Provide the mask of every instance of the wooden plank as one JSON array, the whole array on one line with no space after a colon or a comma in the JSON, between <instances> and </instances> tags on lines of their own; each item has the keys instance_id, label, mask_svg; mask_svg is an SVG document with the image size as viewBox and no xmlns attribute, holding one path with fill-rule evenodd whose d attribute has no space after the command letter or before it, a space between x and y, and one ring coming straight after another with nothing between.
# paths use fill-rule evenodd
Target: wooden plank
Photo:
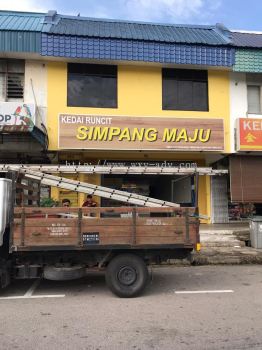
<instances>
[{"instance_id":1,"label":"wooden plank","mask_svg":"<svg viewBox=\"0 0 262 350\"><path fill-rule=\"evenodd\" d=\"M92 213L97 213L113 214L118 213L118 214L122 213L124 214L131 213L133 207L116 207L118 208L112 207L105 207L107 208L101 207L90 208L86 207L82 207L83 215L86 215ZM27 208L25 209L25 213L44 213L44 214L48 213L52 214L53 213L55 214L60 212L77 213L79 208L77 207L72 207L68 208L62 207L54 207L50 208L46 207L38 207L37 209L35 208ZM15 207L14 211L18 214L22 212L22 207Z\"/></svg>"},{"instance_id":2,"label":"wooden plank","mask_svg":"<svg viewBox=\"0 0 262 350\"><path fill-rule=\"evenodd\" d=\"M105 226L97 225L99 226L93 225L84 225L83 223L82 228L82 232L99 232L100 234L104 234L109 236L112 235L124 235L128 236L132 234L132 225L128 225L124 227L118 225L114 226Z\"/></svg>"},{"instance_id":3,"label":"wooden plank","mask_svg":"<svg viewBox=\"0 0 262 350\"><path fill-rule=\"evenodd\" d=\"M63 235L59 236L61 232L61 227L60 232L54 231L54 227L52 233L48 227L42 227L38 229L30 227L31 228L25 228L25 246L41 246L39 245L50 246L68 245L79 246L79 239L77 227L67 227L66 232L62 232ZM114 234L108 234L108 230L105 228L101 231L96 231L96 228L92 228L92 230L86 232L99 232L100 244L131 244L131 232L123 232L123 230L114 230ZM15 228L13 238L14 236L14 245L20 245L21 239L21 233ZM121 228L117 227L119 229Z\"/></svg>"},{"instance_id":4,"label":"wooden plank","mask_svg":"<svg viewBox=\"0 0 262 350\"><path fill-rule=\"evenodd\" d=\"M130 218L100 218L84 217L82 220L82 227L88 228L88 227L92 225L97 226L118 226L125 227L129 225L132 225L132 219Z\"/></svg>"},{"instance_id":5,"label":"wooden plank","mask_svg":"<svg viewBox=\"0 0 262 350\"><path fill-rule=\"evenodd\" d=\"M154 237L161 236L172 236L179 235L184 236L186 231L184 226L176 226L178 227L168 225L166 226L162 226L161 228L157 226L137 226L137 236L145 236L143 237L150 236L156 236Z\"/></svg>"},{"instance_id":6,"label":"wooden plank","mask_svg":"<svg viewBox=\"0 0 262 350\"><path fill-rule=\"evenodd\" d=\"M45 246L52 245L77 245L77 230L73 227L56 226L52 227L25 227L24 238L24 246L41 245L47 245ZM14 245L20 245L19 232L15 227L14 232Z\"/></svg>"},{"instance_id":7,"label":"wooden plank","mask_svg":"<svg viewBox=\"0 0 262 350\"><path fill-rule=\"evenodd\" d=\"M91 213L98 214L131 214L134 207L128 207L125 206L121 207L93 207L95 208L87 207L83 207L83 215L86 215Z\"/></svg>"},{"instance_id":8,"label":"wooden plank","mask_svg":"<svg viewBox=\"0 0 262 350\"><path fill-rule=\"evenodd\" d=\"M38 207L30 208L26 207L25 209L25 213L28 214L50 214L69 213L76 213L78 212L78 208L72 208L58 207L46 208L42 207ZM22 211L23 207L15 207L14 211L15 213L16 214L20 214Z\"/></svg>"},{"instance_id":9,"label":"wooden plank","mask_svg":"<svg viewBox=\"0 0 262 350\"><path fill-rule=\"evenodd\" d=\"M100 236L100 241L99 245L112 245L123 244L130 245L131 243L131 237L129 236Z\"/></svg>"},{"instance_id":10,"label":"wooden plank","mask_svg":"<svg viewBox=\"0 0 262 350\"><path fill-rule=\"evenodd\" d=\"M62 240L57 239L59 238L52 237L54 238L44 239L28 239L25 241L25 245L26 247L41 246L49 247L58 246L77 246L77 240L72 238L72 237L65 238ZM20 245L15 243L14 243L14 245Z\"/></svg>"},{"instance_id":11,"label":"wooden plank","mask_svg":"<svg viewBox=\"0 0 262 350\"><path fill-rule=\"evenodd\" d=\"M139 216L139 214L162 213L160 214L167 213L175 213L183 215L187 209L190 214L194 213L195 208L190 208L156 207L135 207L136 211ZM97 214L131 214L134 207L96 207L94 208L82 207L83 215L87 215L92 213ZM75 213L79 211L77 207L64 208L66 207L53 207L51 208L39 207L37 208L26 208L25 213L56 213L65 211L69 213ZM22 210L22 207L15 207L15 213L19 214Z\"/></svg>"},{"instance_id":12,"label":"wooden plank","mask_svg":"<svg viewBox=\"0 0 262 350\"><path fill-rule=\"evenodd\" d=\"M183 212L183 208L179 207L180 208L176 207L137 207L136 209L138 214L142 214L159 213L178 213Z\"/></svg>"},{"instance_id":13,"label":"wooden plank","mask_svg":"<svg viewBox=\"0 0 262 350\"><path fill-rule=\"evenodd\" d=\"M137 236L137 240L136 244L139 245L149 245L147 244L154 245L171 244L183 244L184 242L184 238L177 237L163 236L156 237L156 236L151 237Z\"/></svg>"},{"instance_id":14,"label":"wooden plank","mask_svg":"<svg viewBox=\"0 0 262 350\"><path fill-rule=\"evenodd\" d=\"M28 217L25 221L25 227L36 227L34 228L41 227L51 227L54 225L59 225L71 227L76 227L77 225L77 219L67 218L51 218L37 219L32 218L28 219Z\"/></svg>"},{"instance_id":15,"label":"wooden plank","mask_svg":"<svg viewBox=\"0 0 262 350\"><path fill-rule=\"evenodd\" d=\"M87 228L91 225L96 226L122 226L132 225L132 219L126 218L105 218L87 217L83 217L82 219L82 223L83 227ZM48 226L55 222L60 222L65 223L68 225L72 225L72 221L74 222L78 221L76 217L72 218L71 217L67 218L63 218L59 216L52 218L54 217L46 217L47 214L43 214L43 216L39 218L36 214L35 218L33 215L30 218L26 217L26 226ZM20 224L21 224L21 218L15 218L13 223Z\"/></svg>"},{"instance_id":16,"label":"wooden plank","mask_svg":"<svg viewBox=\"0 0 262 350\"><path fill-rule=\"evenodd\" d=\"M146 218L137 218L137 222L136 222L138 226L163 226L170 225L179 226L184 224L184 218L180 217L167 217L169 218L163 217L150 217Z\"/></svg>"},{"instance_id":17,"label":"wooden plank","mask_svg":"<svg viewBox=\"0 0 262 350\"><path fill-rule=\"evenodd\" d=\"M77 237L77 227L69 226L63 226L57 225L59 226L39 227L25 227L25 239L32 236L35 237L62 237Z\"/></svg>"}]
</instances>

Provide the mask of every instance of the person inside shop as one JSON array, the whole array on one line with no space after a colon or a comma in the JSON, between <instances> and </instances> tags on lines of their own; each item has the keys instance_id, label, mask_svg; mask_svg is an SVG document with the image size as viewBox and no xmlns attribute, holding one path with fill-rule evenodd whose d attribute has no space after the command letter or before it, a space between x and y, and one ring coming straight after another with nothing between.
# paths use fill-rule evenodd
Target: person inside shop
<instances>
[{"instance_id":1,"label":"person inside shop","mask_svg":"<svg viewBox=\"0 0 262 350\"><path fill-rule=\"evenodd\" d=\"M67 208L69 208L71 205L71 201L69 199L65 198L63 199L62 200L62 207ZM64 212L59 214L61 218L70 218L70 213L67 211Z\"/></svg>"},{"instance_id":2,"label":"person inside shop","mask_svg":"<svg viewBox=\"0 0 262 350\"><path fill-rule=\"evenodd\" d=\"M69 199L65 198L62 200L62 207L70 207L71 205L71 203Z\"/></svg>"},{"instance_id":3,"label":"person inside shop","mask_svg":"<svg viewBox=\"0 0 262 350\"><path fill-rule=\"evenodd\" d=\"M96 207L97 205L97 204L93 199L92 195L90 194L88 194L86 199L82 206L83 207Z\"/></svg>"}]
</instances>

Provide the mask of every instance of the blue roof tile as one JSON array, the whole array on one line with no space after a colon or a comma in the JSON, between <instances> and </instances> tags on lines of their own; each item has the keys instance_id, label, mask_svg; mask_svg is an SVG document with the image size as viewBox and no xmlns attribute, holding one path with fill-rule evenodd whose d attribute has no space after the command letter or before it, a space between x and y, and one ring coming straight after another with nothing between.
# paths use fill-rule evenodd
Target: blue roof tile
<instances>
[{"instance_id":1,"label":"blue roof tile","mask_svg":"<svg viewBox=\"0 0 262 350\"><path fill-rule=\"evenodd\" d=\"M254 48L262 48L262 33L257 33L237 32L231 32L233 46L239 47Z\"/></svg>"},{"instance_id":2,"label":"blue roof tile","mask_svg":"<svg viewBox=\"0 0 262 350\"><path fill-rule=\"evenodd\" d=\"M219 26L191 25L182 25L162 24L138 22L125 21L89 18L58 15L57 14L55 22L51 25L45 25L42 32L58 35L65 35L100 38L117 39L142 40L154 42L177 43L201 44L208 45L225 45L230 44L229 31L225 28L220 28Z\"/></svg>"},{"instance_id":3,"label":"blue roof tile","mask_svg":"<svg viewBox=\"0 0 262 350\"><path fill-rule=\"evenodd\" d=\"M165 43L155 43L143 41L106 39L80 37L66 37L59 35L42 34L42 50L41 54L44 56L74 57L81 58L100 59L117 60L138 61L183 64L191 64L217 66L232 66L234 62L234 49L227 47L204 46L196 45L169 44Z\"/></svg>"}]
</instances>

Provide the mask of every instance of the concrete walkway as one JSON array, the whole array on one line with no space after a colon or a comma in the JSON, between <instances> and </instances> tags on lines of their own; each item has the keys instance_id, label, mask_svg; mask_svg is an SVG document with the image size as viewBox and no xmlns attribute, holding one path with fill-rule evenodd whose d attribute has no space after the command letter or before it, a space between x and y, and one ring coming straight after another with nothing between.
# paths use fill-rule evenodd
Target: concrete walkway
<instances>
[{"instance_id":1,"label":"concrete walkway","mask_svg":"<svg viewBox=\"0 0 262 350\"><path fill-rule=\"evenodd\" d=\"M249 222L243 222L237 223L224 224L217 224L211 225L204 224L200 226L200 230L201 252L194 252L192 258L192 264L197 265L215 265L230 264L228 265L237 264L262 264L262 249L255 249L249 246L250 241ZM189 260L180 260L172 259L169 264L182 265L190 265Z\"/></svg>"},{"instance_id":2,"label":"concrete walkway","mask_svg":"<svg viewBox=\"0 0 262 350\"><path fill-rule=\"evenodd\" d=\"M262 249L255 249L247 246L250 242L249 222L241 222L239 223L218 224L210 225L201 225L200 228L201 251L193 254L193 264L197 265L222 264L262 264Z\"/></svg>"}]
</instances>

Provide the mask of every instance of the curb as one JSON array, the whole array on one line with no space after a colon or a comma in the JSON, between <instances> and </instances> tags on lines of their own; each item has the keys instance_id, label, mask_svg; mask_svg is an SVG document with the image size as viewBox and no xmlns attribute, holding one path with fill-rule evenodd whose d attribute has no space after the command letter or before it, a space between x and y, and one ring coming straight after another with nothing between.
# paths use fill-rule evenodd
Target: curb
<instances>
[{"instance_id":1,"label":"curb","mask_svg":"<svg viewBox=\"0 0 262 350\"><path fill-rule=\"evenodd\" d=\"M262 264L262 251L255 250L257 249L247 247L243 248L223 248L225 247L217 248L212 249L212 248L203 249L199 252L193 252L191 256L191 260L187 259L170 259L166 262L160 265L188 266L193 265L232 265L255 264Z\"/></svg>"}]
</instances>

